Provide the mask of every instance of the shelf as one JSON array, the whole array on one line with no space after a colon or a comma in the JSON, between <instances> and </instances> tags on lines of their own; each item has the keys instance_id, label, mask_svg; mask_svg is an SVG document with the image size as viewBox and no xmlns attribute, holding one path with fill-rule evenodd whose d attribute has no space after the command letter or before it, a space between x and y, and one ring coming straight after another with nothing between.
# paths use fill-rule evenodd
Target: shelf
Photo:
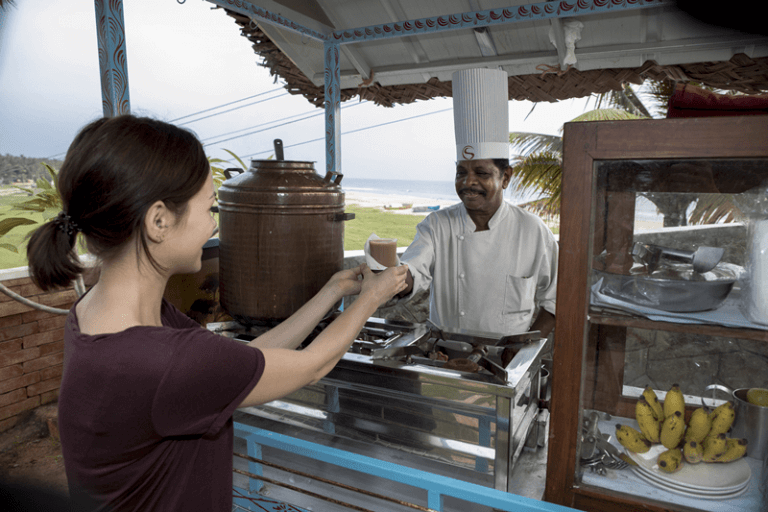
<instances>
[{"instance_id":1,"label":"shelf","mask_svg":"<svg viewBox=\"0 0 768 512\"><path fill-rule=\"evenodd\" d=\"M588 320L593 324L654 330L660 330L674 332L680 332L755 340L768 342L768 330L742 329L713 325L664 322L656 321L637 316L614 313L589 313Z\"/></svg>"}]
</instances>

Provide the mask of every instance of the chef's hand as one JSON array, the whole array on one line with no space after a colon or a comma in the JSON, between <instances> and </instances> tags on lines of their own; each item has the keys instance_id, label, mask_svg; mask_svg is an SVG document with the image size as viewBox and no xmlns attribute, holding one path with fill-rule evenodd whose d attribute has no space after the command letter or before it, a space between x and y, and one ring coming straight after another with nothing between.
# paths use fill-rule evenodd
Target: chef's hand
<instances>
[{"instance_id":1,"label":"chef's hand","mask_svg":"<svg viewBox=\"0 0 768 512\"><path fill-rule=\"evenodd\" d=\"M408 266L404 264L396 267L390 267L379 273L373 273L366 265L363 269L363 277L361 295L370 293L372 297L376 297L381 305L406 288L406 277L408 273Z\"/></svg>"},{"instance_id":2,"label":"chef's hand","mask_svg":"<svg viewBox=\"0 0 768 512\"><path fill-rule=\"evenodd\" d=\"M357 267L340 271L334 274L330 279L326 285L340 294L340 297L359 294L361 292L362 284L363 268L367 268L367 265L364 263Z\"/></svg>"}]
</instances>

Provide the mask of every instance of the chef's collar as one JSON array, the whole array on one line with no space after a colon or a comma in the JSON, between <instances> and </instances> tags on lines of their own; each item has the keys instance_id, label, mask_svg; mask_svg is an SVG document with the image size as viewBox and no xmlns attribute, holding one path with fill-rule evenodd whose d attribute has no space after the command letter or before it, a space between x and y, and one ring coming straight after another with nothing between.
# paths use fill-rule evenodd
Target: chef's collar
<instances>
[{"instance_id":1,"label":"chef's collar","mask_svg":"<svg viewBox=\"0 0 768 512\"><path fill-rule=\"evenodd\" d=\"M499 207L492 217L490 218L488 223L489 231L492 230L502 222L509 213L510 206L503 198ZM465 234L470 233L475 233L477 226L469 215L465 205L460 203L461 214L464 220L463 224L465 227Z\"/></svg>"}]
</instances>

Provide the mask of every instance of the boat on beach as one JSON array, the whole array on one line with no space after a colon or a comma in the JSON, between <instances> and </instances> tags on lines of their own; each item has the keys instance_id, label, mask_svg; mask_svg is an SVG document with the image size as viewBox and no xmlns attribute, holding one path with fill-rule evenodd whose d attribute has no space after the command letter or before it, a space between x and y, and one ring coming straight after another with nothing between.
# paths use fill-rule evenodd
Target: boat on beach
<instances>
[{"instance_id":1,"label":"boat on beach","mask_svg":"<svg viewBox=\"0 0 768 512\"><path fill-rule=\"evenodd\" d=\"M411 203L403 203L401 204L394 204L384 205L384 209L387 210L402 210L409 209L414 205Z\"/></svg>"},{"instance_id":2,"label":"boat on beach","mask_svg":"<svg viewBox=\"0 0 768 512\"><path fill-rule=\"evenodd\" d=\"M417 206L413 207L413 212L423 212L436 211L440 209L440 205L436 205L432 206Z\"/></svg>"}]
</instances>

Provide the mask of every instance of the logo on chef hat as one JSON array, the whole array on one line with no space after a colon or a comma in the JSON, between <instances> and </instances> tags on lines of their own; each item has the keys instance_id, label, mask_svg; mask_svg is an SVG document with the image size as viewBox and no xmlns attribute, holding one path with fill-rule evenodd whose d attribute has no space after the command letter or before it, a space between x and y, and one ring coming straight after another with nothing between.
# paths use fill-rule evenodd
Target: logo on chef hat
<instances>
[{"instance_id":1,"label":"logo on chef hat","mask_svg":"<svg viewBox=\"0 0 768 512\"><path fill-rule=\"evenodd\" d=\"M464 160L471 160L474 158L475 154L475 148L471 145L468 145L464 146L461 153L463 161Z\"/></svg>"}]
</instances>

